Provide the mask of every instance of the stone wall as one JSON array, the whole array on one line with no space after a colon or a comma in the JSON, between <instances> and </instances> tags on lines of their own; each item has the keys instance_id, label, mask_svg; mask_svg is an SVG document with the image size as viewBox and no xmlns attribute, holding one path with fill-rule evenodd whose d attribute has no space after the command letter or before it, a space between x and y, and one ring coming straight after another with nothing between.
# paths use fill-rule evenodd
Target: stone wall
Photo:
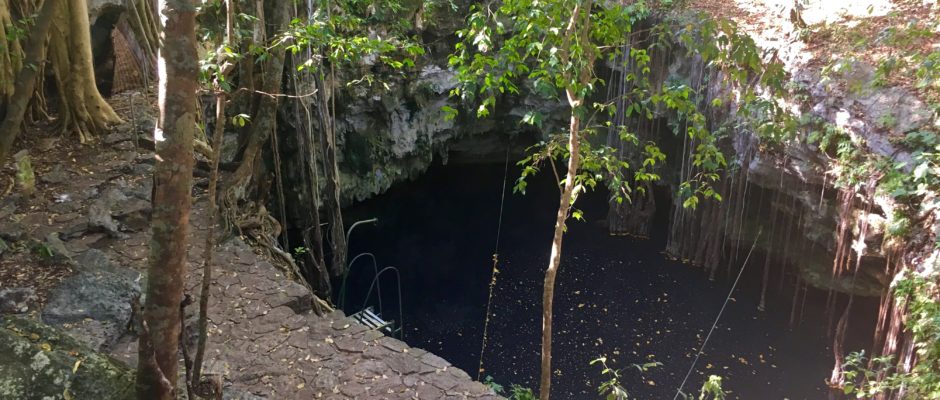
<instances>
[{"instance_id":1,"label":"stone wall","mask_svg":"<svg viewBox=\"0 0 940 400\"><path fill-rule=\"evenodd\" d=\"M393 77L387 80L388 88L357 86L339 90L337 131L342 150L341 167L345 202L359 201L383 192L396 183L419 175L437 160L446 162L451 151L458 148L464 154L479 158L481 162L500 160L508 134L520 133L519 117L528 109L537 108L545 114L555 116L541 134L556 130L565 124L556 117L568 115L565 106L558 102L548 102L529 96L520 101L499 103L495 116L481 121L465 109L455 121L446 121L441 106L460 107L448 95L456 83L454 73L446 68L446 56L452 47L452 41L445 41L419 62L421 72L407 78ZM892 200L883 196L876 198L869 213L862 211L864 201L854 201L853 219L866 218L871 226L863 261L865 272L859 282L829 281L840 216L831 161L813 145L801 140L792 140L782 147L770 147L745 130L733 133L724 146L736 168L746 168L749 185L782 194L771 211L804 221L796 232L810 246L794 246L787 255L771 240L760 241L759 246L787 263L798 266L804 278L816 286L873 295L878 294L889 279L882 271L885 257L882 244L886 220L893 210ZM799 51L782 48L778 53L791 76L791 86L801 88L801 97L784 106L796 113L837 126L850 134L865 139L868 152L900 161L910 160L910 154L891 139L912 130L940 126L936 116L925 104L903 88L893 87L879 88L871 86L873 67L858 63L845 74L822 75L819 67L813 67ZM701 62L676 52L667 57L656 76L660 83L671 80L689 81ZM745 229L730 239L749 244L768 217L768 208L746 214ZM668 160L662 183L676 189L678 164ZM723 122L734 122L736 118L732 104L717 118ZM456 25L437 26L433 37L446 38ZM711 81L706 91L713 94L724 90L720 77ZM896 121L891 128L883 127L878 121L888 119ZM742 166L744 153L757 154Z\"/></svg>"}]
</instances>

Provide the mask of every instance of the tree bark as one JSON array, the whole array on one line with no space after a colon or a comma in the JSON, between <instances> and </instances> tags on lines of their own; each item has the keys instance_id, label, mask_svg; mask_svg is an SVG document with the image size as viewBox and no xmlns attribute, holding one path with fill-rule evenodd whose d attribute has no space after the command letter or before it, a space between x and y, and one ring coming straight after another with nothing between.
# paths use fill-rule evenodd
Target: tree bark
<instances>
[{"instance_id":1,"label":"tree bark","mask_svg":"<svg viewBox=\"0 0 940 400\"><path fill-rule=\"evenodd\" d=\"M16 79L17 71L21 71L22 65L20 61L23 54L23 50L18 40L9 40L10 34L6 28L13 25L14 20L7 0L0 0L0 38L7 44L4 46L0 46L0 117L3 117L3 109L7 101L14 95L15 89L14 82L20 82Z\"/></svg>"},{"instance_id":2,"label":"tree bark","mask_svg":"<svg viewBox=\"0 0 940 400\"><path fill-rule=\"evenodd\" d=\"M180 303L183 297L183 280L186 263L191 199L193 159L193 139L196 126L196 95L199 66L196 51L195 22L196 8L191 0L159 0L163 28L158 63L160 113L155 131L158 161L154 174L154 187L150 262L143 318L150 330L150 343L140 343L140 359L155 358L156 363L138 363L137 391L139 399L174 399L178 373L178 356L180 325ZM161 380L168 380L170 388L160 384ZM153 354L144 354L147 348L153 348Z\"/></svg>"},{"instance_id":3,"label":"tree bark","mask_svg":"<svg viewBox=\"0 0 940 400\"><path fill-rule=\"evenodd\" d=\"M46 44L46 38L48 34L55 8L56 1L49 0L44 3L37 20L30 32L30 41L26 49L24 66L19 70L14 87L13 96L7 107L6 113L0 125L0 163L6 160L21 129L24 117L34 92L36 83Z\"/></svg>"},{"instance_id":4,"label":"tree bark","mask_svg":"<svg viewBox=\"0 0 940 400\"><path fill-rule=\"evenodd\" d=\"M223 137L226 124L226 100L227 96L217 84L216 86L216 117L214 130L211 142L211 167L208 192L209 211L207 231L204 246L204 255L203 274L199 304L198 339L196 353L194 360L190 386L194 388L199 386L202 375L202 368L208 337L208 308L212 271L212 256L215 245L215 226L218 222L217 192L219 176L219 165L221 157ZM234 40L233 28L234 20L234 0L226 0L226 28L225 45L231 46Z\"/></svg>"},{"instance_id":5,"label":"tree bark","mask_svg":"<svg viewBox=\"0 0 940 400\"><path fill-rule=\"evenodd\" d=\"M147 82L152 76L157 54L158 40L158 24L155 19L152 1L146 0L133 0L132 4L127 7L128 20L128 24L142 51L142 74Z\"/></svg>"},{"instance_id":6,"label":"tree bark","mask_svg":"<svg viewBox=\"0 0 940 400\"><path fill-rule=\"evenodd\" d=\"M332 256L331 269L334 276L341 276L346 270L346 256L347 246L341 210L341 187L336 153L337 151L335 134L334 113L328 103L326 84L321 75L317 80L318 111L321 121L321 138L320 142L325 175L325 189L326 195L325 204L330 224L330 239L329 243Z\"/></svg>"},{"instance_id":7,"label":"tree bark","mask_svg":"<svg viewBox=\"0 0 940 400\"><path fill-rule=\"evenodd\" d=\"M228 190L233 191L237 200L246 199L250 189L251 179L256 167L256 163L260 158L263 145L268 141L270 135L274 130L276 119L276 114L279 101L277 96L273 95L281 93L281 89L285 55L285 50L274 48L265 66L261 90L269 95L262 95L257 111L252 121L247 143L240 166L233 175ZM280 31L285 28L288 21L288 6L275 4L272 8L270 23Z\"/></svg>"},{"instance_id":8,"label":"tree bark","mask_svg":"<svg viewBox=\"0 0 940 400\"><path fill-rule=\"evenodd\" d=\"M572 109L569 130L569 140L568 147L570 152L564 188L562 192L554 229L549 265L545 273L543 289L543 309L540 399L545 400L549 399L551 380L552 322L553 314L552 309L553 305L554 287L560 262L565 225L571 208L575 185L575 178L580 165L579 151L580 147L580 119ZM581 100L575 100L579 105Z\"/></svg>"},{"instance_id":9,"label":"tree bark","mask_svg":"<svg viewBox=\"0 0 940 400\"><path fill-rule=\"evenodd\" d=\"M306 124L299 131L299 142L303 144L302 154L303 152L302 162L306 167L306 178L309 182L305 185L309 190L309 199L312 205L307 208L311 224L303 231L302 236L307 252L308 264L313 266L313 270L308 269L308 279L316 278L316 288L321 296L327 299L333 297L330 282L330 273L324 257L323 235L319 210L321 202L320 200L317 143L313 130L314 130L308 107L304 99L297 99L295 102L297 115L304 115ZM304 112L299 111L303 104ZM296 84L294 90L299 90Z\"/></svg>"},{"instance_id":10,"label":"tree bark","mask_svg":"<svg viewBox=\"0 0 940 400\"><path fill-rule=\"evenodd\" d=\"M96 87L91 47L87 0L73 0L71 1L57 1L58 6L54 17L56 22L50 41L50 50L49 54L55 74L60 96L59 119L61 128L68 132L77 133L82 144L93 140L95 134L104 130L108 126L122 121L103 98Z\"/></svg>"},{"instance_id":11,"label":"tree bark","mask_svg":"<svg viewBox=\"0 0 940 400\"><path fill-rule=\"evenodd\" d=\"M585 100L570 86L565 90L571 111L568 143L569 157L565 182L561 195L553 236L549 264L545 273L543 288L543 310L541 368L539 396L541 400L548 400L550 396L551 377L553 300L555 283L560 262L566 221L578 191L575 182L580 166L580 108ZM593 1L589 0L582 4L576 5L571 14L566 30L568 39L563 49L563 59L570 63L570 38L575 38L585 44L589 39L591 9ZM590 82L592 71L584 67L576 77L579 83L585 85ZM584 55L587 59L584 65L593 65L595 54L589 51Z\"/></svg>"}]
</instances>

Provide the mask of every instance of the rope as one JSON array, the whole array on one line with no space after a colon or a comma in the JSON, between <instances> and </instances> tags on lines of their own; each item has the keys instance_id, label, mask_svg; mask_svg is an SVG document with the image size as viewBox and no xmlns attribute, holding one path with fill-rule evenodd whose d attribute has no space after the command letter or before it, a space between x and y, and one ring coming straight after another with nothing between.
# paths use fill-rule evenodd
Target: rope
<instances>
[{"instance_id":1,"label":"rope","mask_svg":"<svg viewBox=\"0 0 940 400\"><path fill-rule=\"evenodd\" d=\"M498 253L500 240L506 190L506 184L508 180L508 168L511 144L507 144L504 168L504 179L502 185L502 189L499 212L494 252L492 256L493 263L486 310L478 371L476 380L481 382L482 373L484 372L483 363L485 351L487 343L487 335L491 312L491 307L495 285L497 281L498 269Z\"/></svg>"},{"instance_id":2,"label":"rope","mask_svg":"<svg viewBox=\"0 0 940 400\"><path fill-rule=\"evenodd\" d=\"M737 276L719 312L708 333L696 355L693 362L679 387L673 400L679 399L680 395L685 395L682 391L701 356L709 340L716 328L723 313L733 294L751 255L762 232L762 228L756 236L751 248L747 255Z\"/></svg>"}]
</instances>

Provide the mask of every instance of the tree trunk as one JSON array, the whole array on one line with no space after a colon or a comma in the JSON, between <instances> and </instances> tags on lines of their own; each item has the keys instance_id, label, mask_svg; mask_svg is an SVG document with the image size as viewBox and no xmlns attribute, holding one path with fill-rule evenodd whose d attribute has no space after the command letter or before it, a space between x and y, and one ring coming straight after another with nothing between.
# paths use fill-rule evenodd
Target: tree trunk
<instances>
[{"instance_id":1,"label":"tree trunk","mask_svg":"<svg viewBox=\"0 0 940 400\"><path fill-rule=\"evenodd\" d=\"M260 158L263 145L267 142L274 129L276 121L276 114L279 101L277 95L281 93L281 88L285 56L285 49L274 48L265 66L261 91L265 92L261 99L256 113L252 121L249 135L240 166L233 175L231 184L227 190L232 191L236 200L243 200L249 195L251 179L254 174L257 162ZM272 8L270 23L277 27L277 31L284 30L288 21L288 6L275 4ZM237 202L229 205L236 206Z\"/></svg>"},{"instance_id":2,"label":"tree trunk","mask_svg":"<svg viewBox=\"0 0 940 400\"><path fill-rule=\"evenodd\" d=\"M298 99L294 102L297 115L304 115L306 124L298 131L300 137L299 142L303 144L302 154L303 152L302 162L306 167L306 178L309 182L305 185L309 190L309 198L311 205L307 207L311 225L304 229L302 235L304 246L308 249L307 256L307 262L313 266L313 270L308 269L308 278L316 283L316 288L322 297L328 299L332 298L332 292L330 282L330 273L324 257L323 235L320 216L319 174L317 164L317 144L308 106L305 99ZM301 114L300 109L302 104L305 111ZM295 84L295 91L300 89Z\"/></svg>"},{"instance_id":3,"label":"tree trunk","mask_svg":"<svg viewBox=\"0 0 940 400\"><path fill-rule=\"evenodd\" d=\"M11 33L7 31L8 27L13 25L14 20L7 0L0 0L0 40L3 40L6 45L0 47L0 118L4 115L3 110L7 102L14 94L15 90L14 83L19 82L16 78L17 72L21 70L22 66L21 60L23 56L23 51L18 40L9 40Z\"/></svg>"},{"instance_id":4,"label":"tree trunk","mask_svg":"<svg viewBox=\"0 0 940 400\"><path fill-rule=\"evenodd\" d=\"M34 92L38 74L41 69L39 65L42 61L46 40L51 23L52 17L55 11L55 1L49 0L43 6L36 23L30 31L30 41L26 50L25 59L25 66L20 69L17 75L13 96L7 107L6 113L0 125L0 163L6 160L21 129L24 117Z\"/></svg>"},{"instance_id":5,"label":"tree trunk","mask_svg":"<svg viewBox=\"0 0 940 400\"><path fill-rule=\"evenodd\" d=\"M137 45L133 52L136 60L140 66L143 82L147 88L154 74L156 62L158 42L157 38L159 26L155 18L154 2L150 0L131 0L126 9L126 24L122 29L125 35L133 38Z\"/></svg>"},{"instance_id":6,"label":"tree trunk","mask_svg":"<svg viewBox=\"0 0 940 400\"><path fill-rule=\"evenodd\" d=\"M139 360L154 358L156 363L139 362L137 388L138 399L174 399L178 372L178 354L180 330L180 305L183 295L183 282L187 256L187 239L191 201L193 158L193 139L196 126L196 92L199 67L196 50L195 25L196 6L189 0L159 0L163 26L158 65L160 113L155 131L155 139L158 161L154 174L154 188L150 261L143 319L149 328L150 343L143 343L145 337L141 338ZM161 384L162 379L169 382L169 388ZM152 349L154 354L144 354L148 349Z\"/></svg>"},{"instance_id":7,"label":"tree trunk","mask_svg":"<svg viewBox=\"0 0 940 400\"><path fill-rule=\"evenodd\" d=\"M66 131L76 133L83 144L93 140L95 134L103 131L110 125L120 123L121 120L111 107L103 98L96 87L90 38L87 0L73 0L60 2L54 17L56 22L52 31L49 54L56 77L56 81L59 89L59 117L60 127Z\"/></svg>"},{"instance_id":8,"label":"tree trunk","mask_svg":"<svg viewBox=\"0 0 940 400\"><path fill-rule=\"evenodd\" d=\"M562 191L554 229L549 264L545 273L543 288L543 310L541 368L539 396L541 400L548 400L550 396L551 376L553 299L555 282L561 258L562 245L566 222L573 203L576 200L579 188L574 185L580 166L580 108L585 100L570 86L565 89L571 111L568 142L569 158L564 187ZM592 0L588 0L582 4L576 4L569 19L566 31L569 38L577 35L582 42L588 42L590 31ZM576 78L579 84L586 85L590 82L593 71L583 67ZM587 52L581 56L586 57L584 65L593 65L596 55L592 52ZM570 62L570 41L562 50L565 63Z\"/></svg>"},{"instance_id":9,"label":"tree trunk","mask_svg":"<svg viewBox=\"0 0 940 400\"><path fill-rule=\"evenodd\" d=\"M545 273L543 291L543 312L540 393L540 399L545 400L549 399L551 381L552 311L555 281L560 263L565 223L568 217L574 195L575 180L580 163L579 150L580 119L573 108L572 110L569 129L569 141L568 146L570 153L565 183L561 196L555 224L549 264ZM572 108L577 107L573 103ZM576 101L579 105L581 101Z\"/></svg>"},{"instance_id":10,"label":"tree trunk","mask_svg":"<svg viewBox=\"0 0 940 400\"><path fill-rule=\"evenodd\" d=\"M216 114L215 125L211 143L211 166L208 193L209 210L207 231L204 246L204 258L202 282L199 305L198 338L196 353L193 363L191 380L188 384L194 388L199 386L202 375L202 368L208 337L208 305L209 301L212 271L212 256L215 245L215 233L214 229L219 220L218 215L217 197L219 174L219 165L221 157L224 132L226 124L226 106L227 96L217 84L216 86ZM231 46L234 40L233 28L234 22L234 0L227 0L225 4L226 10L226 27L225 46Z\"/></svg>"},{"instance_id":11,"label":"tree trunk","mask_svg":"<svg viewBox=\"0 0 940 400\"><path fill-rule=\"evenodd\" d=\"M325 204L330 224L330 248L332 255L331 269L334 276L342 275L346 268L346 255L347 247L341 209L341 187L336 153L337 151L335 134L334 111L329 107L325 80L321 76L317 81L318 112L321 119L321 138L320 142L325 176L325 189L326 195ZM334 94L332 88L329 92L330 99Z\"/></svg>"}]
</instances>

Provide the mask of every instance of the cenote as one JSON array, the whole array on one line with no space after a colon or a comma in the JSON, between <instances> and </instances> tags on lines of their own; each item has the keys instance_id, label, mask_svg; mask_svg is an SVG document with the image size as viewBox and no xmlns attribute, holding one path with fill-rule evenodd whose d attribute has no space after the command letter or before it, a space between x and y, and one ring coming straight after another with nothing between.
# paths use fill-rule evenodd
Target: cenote
<instances>
[{"instance_id":1,"label":"cenote","mask_svg":"<svg viewBox=\"0 0 940 400\"><path fill-rule=\"evenodd\" d=\"M604 355L612 367L622 368L623 382L635 398L660 399L673 397L730 289L732 280L722 276L712 282L702 269L668 259L663 255L669 212L663 206L654 217L653 236L646 239L610 235L606 226L607 192L595 190L581 197L578 208L584 211L585 222L569 222L556 292L552 396L561 399L596 399L602 368L589 362ZM391 265L400 269L405 342L442 356L473 376L478 369L504 173L503 163L438 163L418 179L345 209L346 223L378 217L378 224L357 227L349 241L350 258L362 252L374 252L380 268ZM785 285L772 282L765 312L757 311L763 257L756 251L686 387L686 393L695 393L709 374L722 375L731 399L820 399L830 395L824 379L831 369L832 351L826 334L829 319L824 315L826 292L812 289L799 306L803 317L793 328L789 324L793 286L789 276ZM519 171L510 167L499 246L499 272L494 290L482 376L504 385L515 384L533 388L538 386L543 272L548 259L558 192L548 171L531 180L525 195L511 192ZM345 312L355 312L362 305L373 275L371 262L357 262L349 276ZM396 281L389 273L381 281L386 319L398 319ZM849 332L846 348L869 347L870 338L852 332L871 332L861 321ZM651 362L663 364L644 373L630 366ZM656 188L659 204L669 204L668 190ZM863 302L854 312L871 312L872 305ZM378 306L374 293L370 304Z\"/></svg>"}]
</instances>

